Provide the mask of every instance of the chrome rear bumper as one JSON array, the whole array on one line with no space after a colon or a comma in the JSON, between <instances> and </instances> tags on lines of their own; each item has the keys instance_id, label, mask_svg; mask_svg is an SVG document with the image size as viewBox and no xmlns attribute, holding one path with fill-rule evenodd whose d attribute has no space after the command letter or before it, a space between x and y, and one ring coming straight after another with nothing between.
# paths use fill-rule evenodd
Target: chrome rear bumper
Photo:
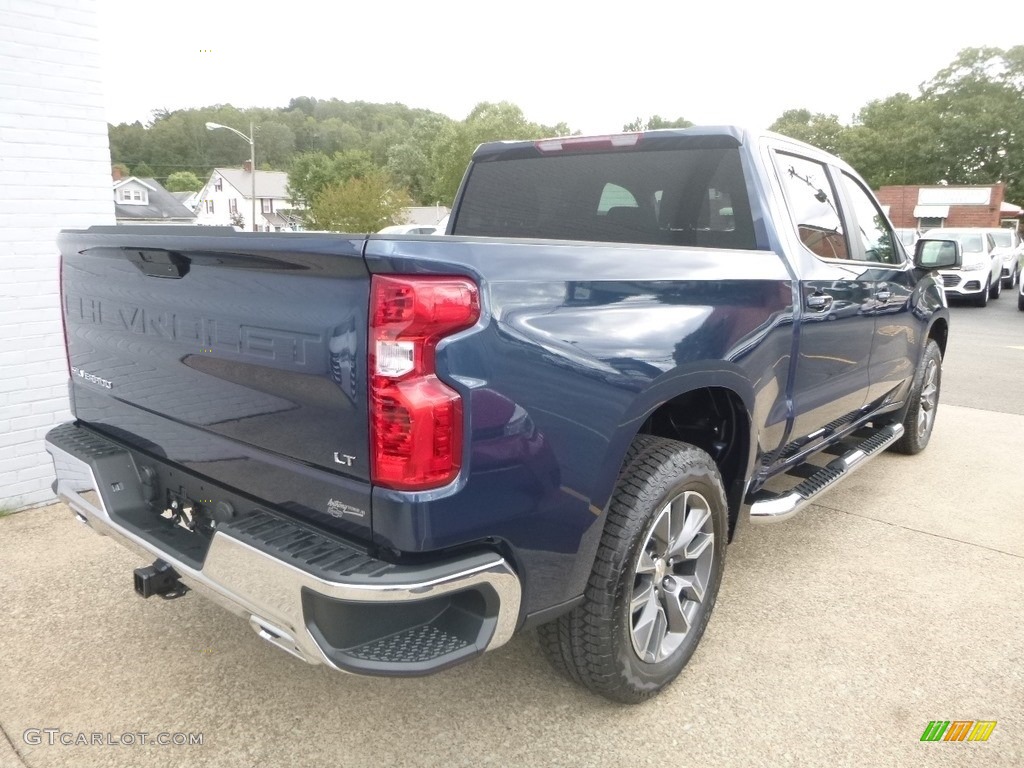
<instances>
[{"instance_id":1,"label":"chrome rear bumper","mask_svg":"<svg viewBox=\"0 0 1024 768\"><path fill-rule=\"evenodd\" d=\"M356 554L360 566L349 577L337 576L283 549L277 552L249 529L277 525L269 538L288 541L291 525L307 550L326 553L314 559L327 563L334 543L342 559L353 550L323 534L297 525L261 510L255 527L252 518L217 528L200 569L156 545L113 517L102 499L105 478L97 478L88 450L77 448L71 430L85 430L93 446L99 440L120 451L119 446L78 425L66 424L48 433L45 444L56 469L55 491L80 519L100 534L108 535L146 559L162 559L177 571L183 583L248 621L262 638L311 664L323 663L345 671L367 674L418 675L443 669L508 642L518 623L521 595L520 581L505 559L496 553L486 552L427 566L399 566ZM453 611L459 616L445 624L444 612ZM410 616L415 625L403 627L403 616ZM451 626L460 628L461 637L452 636ZM474 625L467 617L480 614ZM363 627L344 626L356 622Z\"/></svg>"}]
</instances>

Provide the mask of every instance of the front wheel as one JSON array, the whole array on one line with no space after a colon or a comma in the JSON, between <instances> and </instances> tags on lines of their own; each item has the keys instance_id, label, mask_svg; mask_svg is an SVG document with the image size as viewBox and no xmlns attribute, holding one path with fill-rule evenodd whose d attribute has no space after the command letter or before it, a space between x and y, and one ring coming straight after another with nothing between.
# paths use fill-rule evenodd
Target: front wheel
<instances>
[{"instance_id":1,"label":"front wheel","mask_svg":"<svg viewBox=\"0 0 1024 768\"><path fill-rule=\"evenodd\" d=\"M1011 270L1010 274L1004 279L1002 284L1003 288L1009 289L1013 289L1016 284L1017 276L1016 265Z\"/></svg>"},{"instance_id":2,"label":"front wheel","mask_svg":"<svg viewBox=\"0 0 1024 768\"><path fill-rule=\"evenodd\" d=\"M981 293L974 297L973 302L976 306L983 308L987 306L989 300L991 287L990 280L985 286Z\"/></svg>"},{"instance_id":3,"label":"front wheel","mask_svg":"<svg viewBox=\"0 0 1024 768\"><path fill-rule=\"evenodd\" d=\"M1024 311L1024 293L1018 293L1018 300L1017 302L1018 310ZM1024 279L1024 277L1021 278Z\"/></svg>"},{"instance_id":4,"label":"front wheel","mask_svg":"<svg viewBox=\"0 0 1024 768\"><path fill-rule=\"evenodd\" d=\"M995 281L991 283L989 293L989 297L992 299L997 299L1000 297L1002 288L1002 281L1001 277L997 277Z\"/></svg>"},{"instance_id":5,"label":"front wheel","mask_svg":"<svg viewBox=\"0 0 1024 768\"><path fill-rule=\"evenodd\" d=\"M727 505L721 476L709 454L691 445L658 437L638 436L631 446L609 507L599 548L582 604L563 616L538 628L540 642L553 665L577 682L613 701L636 704L653 696L674 680L692 656L710 618L722 577L727 533Z\"/></svg>"},{"instance_id":6,"label":"front wheel","mask_svg":"<svg viewBox=\"0 0 1024 768\"><path fill-rule=\"evenodd\" d=\"M904 434L893 446L894 451L909 455L914 455L924 450L930 440L938 408L941 383L941 369L942 361L941 352L937 344L933 339L928 339L924 355L915 375L910 394L910 404L903 422Z\"/></svg>"}]
</instances>

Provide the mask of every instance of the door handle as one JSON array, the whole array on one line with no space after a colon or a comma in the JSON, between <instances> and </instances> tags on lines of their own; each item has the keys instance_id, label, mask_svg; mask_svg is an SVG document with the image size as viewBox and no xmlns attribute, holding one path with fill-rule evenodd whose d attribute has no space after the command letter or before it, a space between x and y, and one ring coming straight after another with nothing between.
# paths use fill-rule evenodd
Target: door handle
<instances>
[{"instance_id":1,"label":"door handle","mask_svg":"<svg viewBox=\"0 0 1024 768\"><path fill-rule=\"evenodd\" d=\"M806 306L810 309L816 311L827 311L831 306L833 302L833 296L823 293L814 293L806 296Z\"/></svg>"}]
</instances>

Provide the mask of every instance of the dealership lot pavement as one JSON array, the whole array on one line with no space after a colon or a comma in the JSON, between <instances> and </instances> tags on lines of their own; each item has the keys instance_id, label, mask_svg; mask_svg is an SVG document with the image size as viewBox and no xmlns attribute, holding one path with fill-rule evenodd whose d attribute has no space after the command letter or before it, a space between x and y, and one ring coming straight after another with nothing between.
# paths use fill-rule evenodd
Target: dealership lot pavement
<instances>
[{"instance_id":1,"label":"dealership lot pavement","mask_svg":"<svg viewBox=\"0 0 1024 768\"><path fill-rule=\"evenodd\" d=\"M746 530L728 551L725 580L708 632L689 666L667 693L642 707L622 708L599 699L551 674L530 633L470 664L430 678L407 680L357 678L306 665L259 640L243 621L192 595L178 601L140 600L132 593L131 570L142 563L121 547L82 528L62 504L0 519L0 726L0 767L179 765L424 766L615 765L1023 765L1024 757L1024 428L1019 382L1024 375L1024 348L1023 316L1010 315L1008 305L992 318L1020 324L999 352L1014 369L1013 412L998 412L996 398L972 398L969 376L984 379L985 367L971 364L978 336L953 337L947 359L947 386L932 444L921 457L882 456L789 523ZM203 745L65 746L27 729L46 729L121 739L123 734L202 733ZM998 720L988 743L920 743L929 720ZM954 322L974 310L954 307ZM988 320L973 314L961 327Z\"/></svg>"}]
</instances>

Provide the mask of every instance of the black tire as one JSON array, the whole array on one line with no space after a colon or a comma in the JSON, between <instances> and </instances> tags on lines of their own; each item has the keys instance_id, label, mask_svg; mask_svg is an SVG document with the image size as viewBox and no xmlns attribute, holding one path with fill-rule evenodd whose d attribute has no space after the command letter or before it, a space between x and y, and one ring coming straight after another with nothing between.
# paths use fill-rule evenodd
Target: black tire
<instances>
[{"instance_id":1,"label":"black tire","mask_svg":"<svg viewBox=\"0 0 1024 768\"><path fill-rule=\"evenodd\" d=\"M975 306L983 308L987 306L989 299L990 289L991 287L988 281L981 293L976 296L972 300Z\"/></svg>"},{"instance_id":2,"label":"black tire","mask_svg":"<svg viewBox=\"0 0 1024 768\"><path fill-rule=\"evenodd\" d=\"M1018 292L1018 296L1017 305L1019 311L1024 311L1024 294Z\"/></svg>"},{"instance_id":3,"label":"black tire","mask_svg":"<svg viewBox=\"0 0 1024 768\"><path fill-rule=\"evenodd\" d=\"M1002 287L1006 289L1011 289L1015 287L1017 275L1016 272L1016 267L1014 267L1009 275L1004 279L1003 278Z\"/></svg>"},{"instance_id":4,"label":"black tire","mask_svg":"<svg viewBox=\"0 0 1024 768\"><path fill-rule=\"evenodd\" d=\"M563 616L538 628L539 641L552 666L573 680L611 700L623 703L639 703L654 696L676 678L695 650L710 618L723 574L728 514L723 484L716 465L708 454L694 446L658 437L638 436L631 446L611 500L599 548L582 604ZM647 643L638 640L649 625ZM658 550L664 532L665 551ZM674 527L679 531L678 540L671 533Z\"/></svg>"},{"instance_id":5,"label":"black tire","mask_svg":"<svg viewBox=\"0 0 1024 768\"><path fill-rule=\"evenodd\" d=\"M894 451L908 455L915 455L924 450L930 440L937 412L941 387L941 377L942 359L938 344L932 339L928 339L925 352L916 372L909 397L910 403L903 421L904 434L893 446Z\"/></svg>"},{"instance_id":6,"label":"black tire","mask_svg":"<svg viewBox=\"0 0 1024 768\"><path fill-rule=\"evenodd\" d=\"M1000 297L1002 289L1002 280L999 276L995 281L990 284L989 293L989 297L992 299L997 299Z\"/></svg>"}]
</instances>

